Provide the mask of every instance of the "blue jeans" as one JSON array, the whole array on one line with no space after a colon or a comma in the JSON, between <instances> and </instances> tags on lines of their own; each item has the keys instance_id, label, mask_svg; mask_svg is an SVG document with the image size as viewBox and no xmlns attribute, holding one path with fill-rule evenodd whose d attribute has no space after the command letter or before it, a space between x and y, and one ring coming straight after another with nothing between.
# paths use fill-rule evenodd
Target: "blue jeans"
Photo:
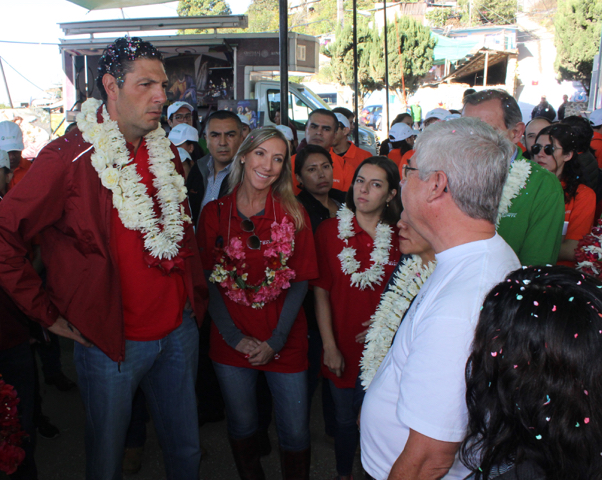
<instances>
[{"instance_id":1,"label":"blue jeans","mask_svg":"<svg viewBox=\"0 0 602 480\"><path fill-rule=\"evenodd\" d=\"M131 418L132 404L138 385L144 391L163 452L168 480L199 479L200 447L195 392L195 383L198 361L198 329L195 321L185 312L182 324L162 340L140 342L126 340L125 359L120 365L110 359L96 347L85 348L76 342L74 353L80 391L86 411L85 441L86 445L86 480L120 480L126 433Z\"/></svg>"},{"instance_id":2,"label":"blue jeans","mask_svg":"<svg viewBox=\"0 0 602 480\"><path fill-rule=\"evenodd\" d=\"M279 442L282 450L289 451L301 451L309 448L310 442L308 410L307 377L307 371L296 373L279 373L266 371L265 374L273 399ZM228 434L235 439L242 439L250 437L258 431L258 413L256 391L256 385L259 371L255 369L230 366L214 362L214 366L225 402L228 424Z\"/></svg>"},{"instance_id":3,"label":"blue jeans","mask_svg":"<svg viewBox=\"0 0 602 480\"><path fill-rule=\"evenodd\" d=\"M357 419L359 411L358 405L356 399L357 398L355 388L337 388L332 381L328 380L335 407L336 430L335 437L335 455L337 472L339 476L346 476L351 475L353 467L353 462L359 439L359 430L357 426Z\"/></svg>"}]
</instances>

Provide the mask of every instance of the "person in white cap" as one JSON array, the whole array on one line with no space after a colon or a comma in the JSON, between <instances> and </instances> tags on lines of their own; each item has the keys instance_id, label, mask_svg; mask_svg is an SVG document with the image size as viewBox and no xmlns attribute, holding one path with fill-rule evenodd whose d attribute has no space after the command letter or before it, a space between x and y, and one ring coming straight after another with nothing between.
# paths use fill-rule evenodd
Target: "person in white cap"
<instances>
[{"instance_id":1,"label":"person in white cap","mask_svg":"<svg viewBox=\"0 0 602 480\"><path fill-rule=\"evenodd\" d=\"M598 109L593 111L589 118L591 124L594 131L593 137L590 144L591 149L594 150L595 154L598 164L599 168L602 168L602 109Z\"/></svg>"},{"instance_id":2,"label":"person in white cap","mask_svg":"<svg viewBox=\"0 0 602 480\"><path fill-rule=\"evenodd\" d=\"M185 123L183 123L174 127L167 136L178 149L184 170L185 178L187 179L193 164L191 155L194 150L194 145L198 143L199 138L198 131L193 127Z\"/></svg>"},{"instance_id":3,"label":"person in white cap","mask_svg":"<svg viewBox=\"0 0 602 480\"><path fill-rule=\"evenodd\" d=\"M415 130L405 123L401 122L392 126L389 132L389 140L391 143L391 150L387 156L401 169L403 166L408 164L407 158L411 158L414 152L413 148L416 137L420 132Z\"/></svg>"},{"instance_id":4,"label":"person in white cap","mask_svg":"<svg viewBox=\"0 0 602 480\"><path fill-rule=\"evenodd\" d=\"M294 138L292 129L290 127L283 125L276 125L276 129L280 130L282 132L289 143L289 148L292 153L293 150L293 144Z\"/></svg>"},{"instance_id":5,"label":"person in white cap","mask_svg":"<svg viewBox=\"0 0 602 480\"><path fill-rule=\"evenodd\" d=\"M180 124L185 123L191 126L193 125L193 120L192 113L194 110L193 106L186 102L178 101L169 106L167 111L168 123L170 127L174 127Z\"/></svg>"},{"instance_id":6,"label":"person in white cap","mask_svg":"<svg viewBox=\"0 0 602 480\"><path fill-rule=\"evenodd\" d=\"M237 115L241 121L242 125L242 135L243 141L247 137L251 130L249 118L245 115L241 114L237 114Z\"/></svg>"},{"instance_id":7,"label":"person in white cap","mask_svg":"<svg viewBox=\"0 0 602 480\"><path fill-rule=\"evenodd\" d=\"M439 121L445 121L446 119L451 113L449 110L441 108L435 108L427 113L423 125L423 129L428 127L430 125Z\"/></svg>"},{"instance_id":8,"label":"person in white cap","mask_svg":"<svg viewBox=\"0 0 602 480\"><path fill-rule=\"evenodd\" d=\"M9 184L8 189L12 188L20 181L30 168L31 162L23 158L21 153L24 149L23 136L22 132L19 126L13 122L9 121L4 121L0 123L0 149L8 153L8 155L13 176Z\"/></svg>"},{"instance_id":9,"label":"person in white cap","mask_svg":"<svg viewBox=\"0 0 602 480\"><path fill-rule=\"evenodd\" d=\"M339 122L339 127L335 134L335 138L332 147L333 152L343 159L343 168L346 183L351 184L355 171L362 161L372 156L371 153L358 147L352 142L348 140L350 132L351 126L349 119L342 113L334 113Z\"/></svg>"}]
</instances>

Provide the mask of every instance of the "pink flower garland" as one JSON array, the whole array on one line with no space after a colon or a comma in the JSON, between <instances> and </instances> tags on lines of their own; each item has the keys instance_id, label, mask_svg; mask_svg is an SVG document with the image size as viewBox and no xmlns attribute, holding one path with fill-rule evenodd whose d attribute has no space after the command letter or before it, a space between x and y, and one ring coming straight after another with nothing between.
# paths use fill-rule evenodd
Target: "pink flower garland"
<instances>
[{"instance_id":1,"label":"pink flower garland","mask_svg":"<svg viewBox=\"0 0 602 480\"><path fill-rule=\"evenodd\" d=\"M245 248L241 239L237 237L231 239L229 245L222 249L218 249L218 258L212 274L209 280L226 288L226 295L233 301L239 304L259 309L267 303L276 299L280 294L282 290L290 287L290 281L294 279L297 274L285 264L294 251L294 245L295 225L285 217L279 225L276 221L271 224L271 242L263 252L266 277L257 285L250 285L246 283L248 276L245 261L246 257Z\"/></svg>"},{"instance_id":2,"label":"pink flower garland","mask_svg":"<svg viewBox=\"0 0 602 480\"><path fill-rule=\"evenodd\" d=\"M578 270L598 278L602 278L602 249L601 245L602 237L602 219L599 219L589 235L583 237L575 251L575 256Z\"/></svg>"},{"instance_id":3,"label":"pink flower garland","mask_svg":"<svg viewBox=\"0 0 602 480\"><path fill-rule=\"evenodd\" d=\"M24 450L20 447L23 437L28 436L22 431L18 415L17 406L20 401L13 386L6 384L0 377L0 470L10 475L15 472L26 456Z\"/></svg>"}]
</instances>

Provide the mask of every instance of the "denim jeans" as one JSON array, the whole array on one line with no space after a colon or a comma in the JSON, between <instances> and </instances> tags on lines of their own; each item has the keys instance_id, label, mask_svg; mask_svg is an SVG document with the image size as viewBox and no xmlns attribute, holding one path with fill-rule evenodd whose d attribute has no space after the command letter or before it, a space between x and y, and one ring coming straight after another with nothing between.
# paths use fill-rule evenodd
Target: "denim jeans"
<instances>
[{"instance_id":1,"label":"denim jeans","mask_svg":"<svg viewBox=\"0 0 602 480\"><path fill-rule=\"evenodd\" d=\"M335 455L337 472L339 476L344 476L351 475L353 467L353 462L359 439L359 430L356 423L359 411L356 401L356 395L355 388L337 388L332 381L328 380L335 406L336 431L335 438Z\"/></svg>"},{"instance_id":2,"label":"denim jeans","mask_svg":"<svg viewBox=\"0 0 602 480\"><path fill-rule=\"evenodd\" d=\"M86 445L86 480L120 480L126 433L131 418L132 404L138 385L144 391L163 453L168 480L199 479L200 447L195 392L195 383L198 361L198 329L195 321L185 312L182 325L161 340L140 342L126 340L125 359L120 365L110 359L96 347L85 348L76 342L74 353L80 391L86 411L85 441Z\"/></svg>"},{"instance_id":3,"label":"denim jeans","mask_svg":"<svg viewBox=\"0 0 602 480\"><path fill-rule=\"evenodd\" d=\"M307 371L296 373L279 373L265 371L265 375L273 398L277 429L281 448L286 451L300 451L309 448L310 443L309 424L308 416ZM214 362L214 366L220 385L225 402L228 424L228 434L235 439L241 439L251 437L258 429L258 413L256 391L256 385L259 371L255 369L230 366Z\"/></svg>"}]
</instances>

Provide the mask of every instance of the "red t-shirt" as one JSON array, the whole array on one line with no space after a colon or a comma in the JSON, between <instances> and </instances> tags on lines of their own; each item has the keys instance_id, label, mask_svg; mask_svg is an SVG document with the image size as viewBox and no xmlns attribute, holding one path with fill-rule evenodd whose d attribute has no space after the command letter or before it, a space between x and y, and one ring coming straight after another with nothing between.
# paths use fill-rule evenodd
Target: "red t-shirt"
<instances>
[{"instance_id":1,"label":"red t-shirt","mask_svg":"<svg viewBox=\"0 0 602 480\"><path fill-rule=\"evenodd\" d=\"M565 204L565 216L563 232L564 239L580 241L585 235L590 233L595 218L596 200L595 192L590 188L582 184L579 184L576 195L568 204ZM568 261L558 261L557 264L571 267L575 267L575 263ZM565 187L564 182L562 182L563 188Z\"/></svg>"},{"instance_id":2,"label":"red t-shirt","mask_svg":"<svg viewBox=\"0 0 602 480\"><path fill-rule=\"evenodd\" d=\"M371 153L358 147L354 144L350 142L349 144L349 148L345 154L341 157L343 160L343 169L344 181L342 189L343 191L347 191L352 184L354 175L356 170L363 161L373 155Z\"/></svg>"},{"instance_id":3,"label":"red t-shirt","mask_svg":"<svg viewBox=\"0 0 602 480\"><path fill-rule=\"evenodd\" d=\"M344 241L338 238L338 218L323 220L316 232L315 237L318 264L320 268L320 277L310 283L314 286L318 286L329 292L331 309L333 332L337 347L345 359L345 368L342 377L338 377L322 364L322 372L324 377L332 380L337 388L354 388L360 368L360 360L365 345L355 342L355 336L368 328L361 324L368 321L377 308L382 293L400 258L397 228L393 227L394 232L389 253L389 260L385 267L385 273L379 285L373 285L374 291L368 287L363 290L351 285L351 277L343 273L338 255L345 246ZM354 216L353 223L355 235L348 239L348 246L356 250L355 259L360 262L360 272L372 266L370 255L375 244L369 234L362 230Z\"/></svg>"},{"instance_id":4,"label":"red t-shirt","mask_svg":"<svg viewBox=\"0 0 602 480\"><path fill-rule=\"evenodd\" d=\"M261 249L257 250L245 249L248 276L247 283L252 284L259 284L265 275L265 268L263 252L270 242L271 224L276 220L280 223L285 214L292 223L292 218L268 193L264 215L251 217L255 227L254 232L243 232L240 225L242 220L238 213L236 205L237 188L233 193L210 203L203 209L199 224L204 227L197 230L197 238L201 252L202 263L205 269L213 269L216 261L214 246L219 235L223 238L224 245L228 245L231 238L239 237L245 246L248 238L255 233L261 240ZM297 373L307 369L307 323L302 306L290 331L285 345L275 358L264 366L252 366L242 353L230 347L223 339L214 323L211 324L210 349L209 355L213 361L232 366L287 373ZM226 296L223 287L218 287L232 320L244 335L254 337L261 341L268 340L277 326L286 296L287 290L283 290L276 300L266 303L261 310L236 303ZM310 280L317 277L318 270L310 220L305 213L305 227L295 235L294 251L286 264L296 272L294 282Z\"/></svg>"},{"instance_id":5,"label":"red t-shirt","mask_svg":"<svg viewBox=\"0 0 602 480\"><path fill-rule=\"evenodd\" d=\"M121 284L125 339L137 341L150 341L164 338L181 324L184 307L187 297L182 271L173 271L168 275L158 268L149 266L144 259L144 241L140 231L127 229L120 219L117 209L112 208L112 223L111 240L115 247ZM149 195L153 198L155 214L160 216L161 212L155 197L157 190L152 183L154 177L149 170L149 158L144 138L141 143L133 160ZM130 158L134 153L133 147L129 144Z\"/></svg>"},{"instance_id":6,"label":"red t-shirt","mask_svg":"<svg viewBox=\"0 0 602 480\"><path fill-rule=\"evenodd\" d=\"M594 150L595 154L598 164L599 168L602 169L602 134L596 131L594 131L593 137L590 143L590 147Z\"/></svg>"},{"instance_id":7,"label":"red t-shirt","mask_svg":"<svg viewBox=\"0 0 602 480\"><path fill-rule=\"evenodd\" d=\"M332 158L333 164L332 166L333 170L333 184L332 188L343 191L346 191L349 187L345 188L345 179L344 162L342 158L335 153L331 148L329 152ZM291 157L291 166L293 178L293 186L294 194L297 195L302 191L298 187L298 182L294 173L295 169L295 164L296 154Z\"/></svg>"}]
</instances>

